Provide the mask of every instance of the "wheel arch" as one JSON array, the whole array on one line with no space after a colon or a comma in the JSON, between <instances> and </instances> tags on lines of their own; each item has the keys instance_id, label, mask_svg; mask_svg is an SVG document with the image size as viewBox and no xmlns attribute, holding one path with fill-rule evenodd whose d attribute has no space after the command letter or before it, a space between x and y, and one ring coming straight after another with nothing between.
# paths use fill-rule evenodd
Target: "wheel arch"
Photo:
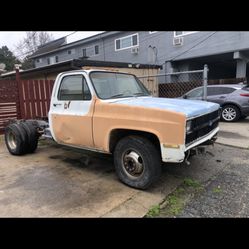
<instances>
[{"instance_id":1,"label":"wheel arch","mask_svg":"<svg viewBox=\"0 0 249 249\"><path fill-rule=\"evenodd\" d=\"M220 105L222 108L228 105L233 105L237 107L239 110L241 115L241 108L237 103L230 101L228 102L226 102Z\"/></svg>"},{"instance_id":2,"label":"wheel arch","mask_svg":"<svg viewBox=\"0 0 249 249\"><path fill-rule=\"evenodd\" d=\"M160 152L161 155L160 141L159 136L152 132L146 131L137 130L131 129L123 129L117 128L110 131L109 138L108 144L109 152L113 152L115 147L119 140L127 136L133 135L145 137L146 138L152 142Z\"/></svg>"}]
</instances>

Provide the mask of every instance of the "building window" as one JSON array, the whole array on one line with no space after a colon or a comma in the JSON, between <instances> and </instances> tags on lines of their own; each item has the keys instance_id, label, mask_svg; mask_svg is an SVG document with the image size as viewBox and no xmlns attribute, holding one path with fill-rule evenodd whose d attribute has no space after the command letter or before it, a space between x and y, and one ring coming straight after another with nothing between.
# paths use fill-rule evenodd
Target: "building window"
<instances>
[{"instance_id":1,"label":"building window","mask_svg":"<svg viewBox=\"0 0 249 249\"><path fill-rule=\"evenodd\" d=\"M56 62L56 56L53 56L48 58L47 57L47 61L48 65L53 64L57 63Z\"/></svg>"},{"instance_id":2,"label":"building window","mask_svg":"<svg viewBox=\"0 0 249 249\"><path fill-rule=\"evenodd\" d=\"M84 48L82 49L83 55L83 57L87 57L87 53L86 48Z\"/></svg>"},{"instance_id":3,"label":"building window","mask_svg":"<svg viewBox=\"0 0 249 249\"><path fill-rule=\"evenodd\" d=\"M138 46L139 45L138 34L133 34L135 35L131 35L120 38L115 40L115 51L126 49L136 46Z\"/></svg>"},{"instance_id":4,"label":"building window","mask_svg":"<svg viewBox=\"0 0 249 249\"><path fill-rule=\"evenodd\" d=\"M94 46L95 55L98 55L99 53L99 46L97 45Z\"/></svg>"},{"instance_id":5,"label":"building window","mask_svg":"<svg viewBox=\"0 0 249 249\"><path fill-rule=\"evenodd\" d=\"M75 49L72 49L67 51L69 55L74 54L75 54Z\"/></svg>"},{"instance_id":6,"label":"building window","mask_svg":"<svg viewBox=\"0 0 249 249\"><path fill-rule=\"evenodd\" d=\"M41 63L42 62L42 58L40 58L36 60L37 63Z\"/></svg>"},{"instance_id":7,"label":"building window","mask_svg":"<svg viewBox=\"0 0 249 249\"><path fill-rule=\"evenodd\" d=\"M58 56L55 56L55 58L56 64L59 60L58 59Z\"/></svg>"},{"instance_id":8,"label":"building window","mask_svg":"<svg viewBox=\"0 0 249 249\"><path fill-rule=\"evenodd\" d=\"M178 37L187 35L192 34L197 32L199 31L174 31L174 37Z\"/></svg>"}]
</instances>

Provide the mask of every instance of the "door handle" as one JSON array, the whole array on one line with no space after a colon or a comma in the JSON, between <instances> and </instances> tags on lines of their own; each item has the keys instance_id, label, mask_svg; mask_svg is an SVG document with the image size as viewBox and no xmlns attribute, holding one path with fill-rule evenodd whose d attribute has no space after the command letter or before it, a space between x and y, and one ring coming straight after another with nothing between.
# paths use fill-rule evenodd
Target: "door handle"
<instances>
[{"instance_id":1,"label":"door handle","mask_svg":"<svg viewBox=\"0 0 249 249\"><path fill-rule=\"evenodd\" d=\"M56 107L57 105L59 106L63 105L59 103L54 103L53 106Z\"/></svg>"}]
</instances>

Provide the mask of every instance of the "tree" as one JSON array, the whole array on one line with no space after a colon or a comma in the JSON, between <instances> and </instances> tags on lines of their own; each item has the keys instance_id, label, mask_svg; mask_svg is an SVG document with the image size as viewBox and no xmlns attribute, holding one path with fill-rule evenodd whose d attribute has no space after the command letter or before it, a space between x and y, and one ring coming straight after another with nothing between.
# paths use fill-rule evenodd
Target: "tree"
<instances>
[{"instance_id":1,"label":"tree","mask_svg":"<svg viewBox=\"0 0 249 249\"><path fill-rule=\"evenodd\" d=\"M53 40L53 38L52 34L43 31L39 32L35 31L29 31L31 32L26 32L26 37L25 37L20 41L17 43L16 48L17 57L23 59L26 57L31 55L37 50L39 46L43 45L48 42L52 40Z\"/></svg>"},{"instance_id":2,"label":"tree","mask_svg":"<svg viewBox=\"0 0 249 249\"><path fill-rule=\"evenodd\" d=\"M6 66L5 70L10 71L14 70L14 64L20 64L20 60L17 59L13 53L9 50L7 46L2 46L0 49L0 63L4 63Z\"/></svg>"},{"instance_id":3,"label":"tree","mask_svg":"<svg viewBox=\"0 0 249 249\"><path fill-rule=\"evenodd\" d=\"M53 35L49 33L44 31L39 32L35 31L29 31L31 32L26 32L26 36L16 44L16 53L17 57L21 60L23 64L22 68L25 69L31 68L33 67L33 63L31 59L28 57L30 56L37 50L39 46L43 45L48 42L52 40L53 40Z\"/></svg>"},{"instance_id":4,"label":"tree","mask_svg":"<svg viewBox=\"0 0 249 249\"><path fill-rule=\"evenodd\" d=\"M21 68L24 70L32 68L34 68L34 61L31 59L27 57L26 57L22 60L21 64L22 64Z\"/></svg>"}]
</instances>

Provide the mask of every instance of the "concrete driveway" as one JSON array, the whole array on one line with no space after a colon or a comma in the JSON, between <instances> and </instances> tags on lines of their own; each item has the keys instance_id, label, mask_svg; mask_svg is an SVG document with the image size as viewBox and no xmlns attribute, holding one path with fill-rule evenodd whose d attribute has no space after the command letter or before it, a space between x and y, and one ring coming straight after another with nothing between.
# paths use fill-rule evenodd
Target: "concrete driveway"
<instances>
[{"instance_id":1,"label":"concrete driveway","mask_svg":"<svg viewBox=\"0 0 249 249\"><path fill-rule=\"evenodd\" d=\"M115 175L114 168L111 156L88 152L81 152L56 145L52 142L41 141L36 153L19 157L10 155L5 147L2 136L1 135L0 150L0 216L3 217L143 217L147 212L150 207L160 202L166 195L174 190L179 183L179 179L171 175L164 174L160 181L155 184L149 191L139 191L126 186L120 182Z\"/></svg>"}]
</instances>

